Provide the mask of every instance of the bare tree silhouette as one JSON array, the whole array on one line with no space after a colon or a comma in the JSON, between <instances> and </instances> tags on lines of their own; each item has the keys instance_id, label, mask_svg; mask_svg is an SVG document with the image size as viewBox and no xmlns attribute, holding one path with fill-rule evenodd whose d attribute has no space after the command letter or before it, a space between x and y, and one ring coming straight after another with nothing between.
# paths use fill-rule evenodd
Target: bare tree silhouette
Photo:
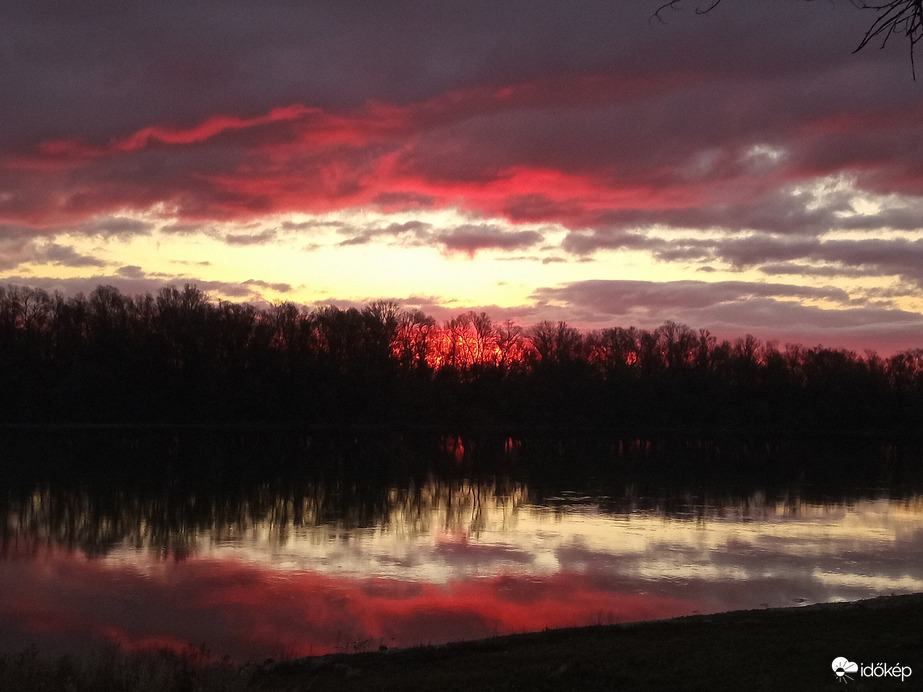
<instances>
[{"instance_id":1,"label":"bare tree silhouette","mask_svg":"<svg viewBox=\"0 0 923 692\"><path fill-rule=\"evenodd\" d=\"M853 53L860 51L874 39L881 37L881 49L885 46L890 38L896 34L905 36L909 42L911 67L914 81L916 78L914 49L916 44L923 36L923 0L892 0L888 2L868 2L857 0L852 0L856 8L877 11L877 16ZM678 10L687 0L670 0L659 7L653 15L659 20L664 22L663 13L667 10ZM703 0L695 6L695 14L706 14L718 6L723 0Z\"/></svg>"},{"instance_id":2,"label":"bare tree silhouette","mask_svg":"<svg viewBox=\"0 0 923 692\"><path fill-rule=\"evenodd\" d=\"M909 41L910 49L910 58L914 81L916 77L915 72L914 47L923 35L923 0L893 0L886 3L867 3L863 2L858 6L864 9L872 9L878 12L877 18L867 31L854 53L862 49L873 39L877 37L882 37L881 48L885 46L889 38L895 33L905 35Z\"/></svg>"},{"instance_id":3,"label":"bare tree silhouette","mask_svg":"<svg viewBox=\"0 0 923 692\"><path fill-rule=\"evenodd\" d=\"M157 295L128 296L109 285L70 298L24 287L0 286L0 424L56 422L78 423L302 423L310 425L480 425L538 428L581 426L679 429L920 431L923 414L923 349L908 350L888 358L842 350L786 344L783 351L751 335L730 342L671 320L654 329L616 327L585 333L563 322L543 322L526 328L507 322L496 325L486 313L466 311L440 325L428 314L378 301L360 309L329 306L311 309L286 302L264 308L212 300L195 286L164 287Z\"/></svg>"}]
</instances>

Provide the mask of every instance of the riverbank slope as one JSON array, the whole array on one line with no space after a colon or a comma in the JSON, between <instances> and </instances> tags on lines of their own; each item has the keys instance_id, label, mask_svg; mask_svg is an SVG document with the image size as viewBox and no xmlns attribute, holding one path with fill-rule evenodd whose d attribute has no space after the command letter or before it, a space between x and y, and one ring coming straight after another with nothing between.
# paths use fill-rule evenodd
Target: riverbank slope
<instances>
[{"instance_id":1,"label":"riverbank slope","mask_svg":"<svg viewBox=\"0 0 923 692\"><path fill-rule=\"evenodd\" d=\"M167 652L125 653L110 651L92 660L50 659L33 650L14 656L0 657L0 689L11 692L45 690L201 691L390 690L405 692L429 690L617 690L650 692L705 691L709 692L830 690L853 691L917 689L923 676L923 593L846 603L723 613L661 621L554 630L437 646L309 658L241 666L198 662ZM890 671L898 664L911 674L904 680L888 675L875 678L861 673L867 664L887 664ZM841 656L862 666L842 685L830 664Z\"/></svg>"},{"instance_id":2,"label":"riverbank slope","mask_svg":"<svg viewBox=\"0 0 923 692\"><path fill-rule=\"evenodd\" d=\"M734 612L643 623L556 630L433 647L296 660L261 670L249 682L257 690L320 689L367 690L626 690L663 691L692 690L727 691L848 689L852 691L914 689L923 679L923 593L838 604L823 604L794 608ZM830 663L840 656L860 664L884 663L911 667L911 677L903 682L893 677L872 678L851 672L847 687L840 686Z\"/></svg>"}]
</instances>

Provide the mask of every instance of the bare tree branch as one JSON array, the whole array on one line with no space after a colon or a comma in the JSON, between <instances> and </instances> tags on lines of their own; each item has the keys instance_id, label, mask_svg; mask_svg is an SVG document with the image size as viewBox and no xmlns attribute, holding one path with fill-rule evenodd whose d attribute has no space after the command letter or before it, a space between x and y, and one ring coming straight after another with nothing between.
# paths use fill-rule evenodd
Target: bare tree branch
<instances>
[{"instance_id":1,"label":"bare tree branch","mask_svg":"<svg viewBox=\"0 0 923 692\"><path fill-rule=\"evenodd\" d=\"M875 3L862 0L853 0L853 4L860 9L875 10L878 14L853 53L860 51L871 41L877 37L882 37L881 48L885 46L893 34L902 34L908 39L910 48L910 57L913 79L916 80L914 47L923 37L923 0L896 0ZM661 5L652 16L665 24L666 21L662 14L667 10L679 10L686 0L671 0ZM695 9L695 14L705 14L714 9L723 0L700 0Z\"/></svg>"},{"instance_id":2,"label":"bare tree branch","mask_svg":"<svg viewBox=\"0 0 923 692\"><path fill-rule=\"evenodd\" d=\"M653 15L661 22L666 23L661 14L665 10L670 9L675 11L680 9L680 6L684 0L670 0L659 7ZM704 14L715 8L723 0L711 0L709 5L703 9L701 6L697 6L695 10L696 14Z\"/></svg>"},{"instance_id":3,"label":"bare tree branch","mask_svg":"<svg viewBox=\"0 0 923 692\"><path fill-rule=\"evenodd\" d=\"M891 2L874 4L863 2L858 6L862 9L872 9L879 13L876 19L867 31L859 45L853 52L857 52L863 48L875 37L883 36L880 48L884 48L889 38L895 33L904 34L909 41L910 49L910 58L914 81L916 78L914 49L916 44L923 36L923 0L892 0Z\"/></svg>"}]
</instances>

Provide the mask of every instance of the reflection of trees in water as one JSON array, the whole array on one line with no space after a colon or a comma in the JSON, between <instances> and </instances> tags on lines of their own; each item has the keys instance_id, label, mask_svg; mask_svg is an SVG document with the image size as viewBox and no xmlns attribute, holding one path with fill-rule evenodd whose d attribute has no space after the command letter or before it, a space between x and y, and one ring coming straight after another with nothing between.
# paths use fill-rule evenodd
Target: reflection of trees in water
<instances>
[{"instance_id":1,"label":"reflection of trees in water","mask_svg":"<svg viewBox=\"0 0 923 692\"><path fill-rule=\"evenodd\" d=\"M290 540L317 542L338 538L346 539L358 530L371 529L413 536L439 531L474 535L485 528L488 517L510 521L528 494L524 487L487 482L479 484L430 481L419 487L375 487L367 484L315 481L291 487L262 486L246 493L173 492L132 492L124 490L47 487L23 493L10 492L2 503L3 519L2 547L4 554L19 554L46 547L77 549L90 556L101 556L118 547L155 551L180 560L204 544L285 544Z\"/></svg>"},{"instance_id":2,"label":"reflection of trees in water","mask_svg":"<svg viewBox=\"0 0 923 692\"><path fill-rule=\"evenodd\" d=\"M528 505L540 505L561 513L582 510L612 514L652 513L660 516L694 519L721 518L721 512L746 519L783 510L794 516L808 504L841 503L887 494L910 496L919 491L923 454L919 445L881 444L873 440L770 442L752 439L648 438L577 433L558 435L465 434L352 432L327 433L279 430L60 431L6 433L2 452L8 471L0 496L2 547L7 554L48 545L79 549L90 555L105 554L120 545L182 557L202 545L259 542L282 546L291 540L324 541L334 538L350 539L359 528L411 536L441 532L470 535L511 525Z\"/></svg>"},{"instance_id":3,"label":"reflection of trees in water","mask_svg":"<svg viewBox=\"0 0 923 692\"><path fill-rule=\"evenodd\" d=\"M515 521L517 513L528 502L529 493L526 487L520 484L493 480L476 483L465 481L455 484L430 482L419 488L413 488L391 491L394 503L386 524L389 529L399 534L412 536L432 533L436 531L474 536L489 528L503 529Z\"/></svg>"},{"instance_id":4,"label":"reflection of trees in water","mask_svg":"<svg viewBox=\"0 0 923 692\"><path fill-rule=\"evenodd\" d=\"M241 545L285 546L291 542L314 544L350 539L369 530L410 538L435 534L477 537L481 532L513 529L524 514L548 512L560 516L587 512L613 516L651 516L700 522L711 521L753 522L828 517L832 509L839 508L843 511L861 501L889 498L883 491L855 492L838 496L816 496L799 489L732 491L651 487L631 482L617 488L537 493L520 483L505 481L430 481L418 485L376 487L365 484L313 481L290 487L264 485L245 493L178 492L167 490L156 493L123 490L49 487L23 493L9 492L2 502L2 554L9 557L57 547L80 551L89 556L103 556L116 548L130 548L181 560L206 546ZM909 495L899 502L906 512L923 515L923 495Z\"/></svg>"},{"instance_id":5,"label":"reflection of trees in water","mask_svg":"<svg viewBox=\"0 0 923 692\"><path fill-rule=\"evenodd\" d=\"M546 494L532 500L548 511L560 515L590 512L613 516L653 516L665 519L698 522L725 521L746 523L786 519L809 520L817 518L827 519L838 509L844 512L860 503L878 501L894 505L909 513L923 516L923 497L918 491L891 492L881 489L854 490L840 494L822 493L794 484L788 487L749 489L695 488L631 482L619 487L620 494L605 494L613 491L599 488L590 493L569 491Z\"/></svg>"}]
</instances>

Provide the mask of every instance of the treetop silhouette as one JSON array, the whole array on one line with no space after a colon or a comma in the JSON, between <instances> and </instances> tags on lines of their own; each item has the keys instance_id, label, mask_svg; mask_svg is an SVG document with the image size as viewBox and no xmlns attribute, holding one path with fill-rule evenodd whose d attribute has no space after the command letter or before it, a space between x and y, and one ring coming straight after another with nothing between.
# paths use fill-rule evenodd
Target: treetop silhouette
<instances>
[{"instance_id":1,"label":"treetop silhouette","mask_svg":"<svg viewBox=\"0 0 923 692\"><path fill-rule=\"evenodd\" d=\"M328 426L359 424L391 425L636 428L729 428L768 431L834 429L923 430L923 347L885 358L876 354L790 344L782 348L749 335L730 341L671 320L652 330L627 326L582 332L563 322L543 322L529 327L495 322L485 313L465 311L441 323L419 310L407 310L391 302L374 302L360 309L329 306L311 309L284 302L264 308L212 300L194 285L129 298L111 286L99 286L88 296L66 297L36 289L0 285L0 423L284 422Z\"/></svg>"}]
</instances>

